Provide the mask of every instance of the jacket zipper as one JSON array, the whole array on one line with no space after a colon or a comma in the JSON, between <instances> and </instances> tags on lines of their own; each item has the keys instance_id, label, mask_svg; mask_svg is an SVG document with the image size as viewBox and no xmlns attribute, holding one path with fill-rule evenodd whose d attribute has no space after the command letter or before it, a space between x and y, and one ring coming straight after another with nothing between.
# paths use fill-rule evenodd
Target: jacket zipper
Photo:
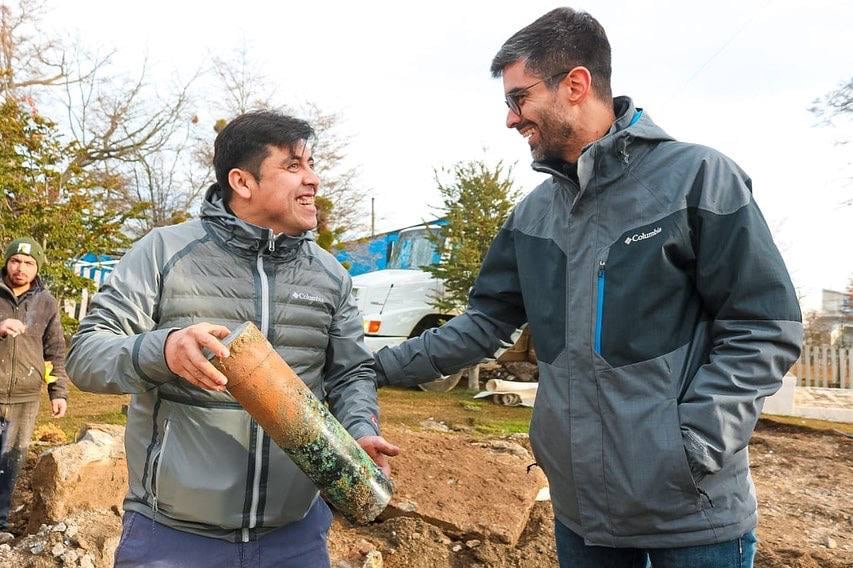
<instances>
[{"instance_id":1,"label":"jacket zipper","mask_svg":"<svg viewBox=\"0 0 853 568\"><path fill-rule=\"evenodd\" d=\"M244 527L241 532L241 539L244 543L249 541L250 531L258 524L257 513L260 495L261 470L263 463L263 446L264 432L258 425L256 432L254 463L254 474L252 486L252 494L248 528ZM261 288L261 333L266 337L269 329L269 284L266 276L261 250L257 258L257 267ZM274 252L275 246L274 235L271 230L267 249ZM250 431L255 422L253 418L250 424Z\"/></svg>"},{"instance_id":2,"label":"jacket zipper","mask_svg":"<svg viewBox=\"0 0 853 568\"><path fill-rule=\"evenodd\" d=\"M594 343L594 352L601 355L601 344L602 336L604 299L606 278L606 260L600 260L597 281L597 293L596 316Z\"/></svg>"},{"instance_id":3,"label":"jacket zipper","mask_svg":"<svg viewBox=\"0 0 853 568\"><path fill-rule=\"evenodd\" d=\"M158 509L157 487L162 463L162 455L166 447L170 429L170 419L167 419L164 424L164 432L162 441L159 449L152 463L153 472L150 481L149 491L152 496L152 508L155 515L156 516Z\"/></svg>"},{"instance_id":4,"label":"jacket zipper","mask_svg":"<svg viewBox=\"0 0 853 568\"><path fill-rule=\"evenodd\" d=\"M9 387L7 400L12 400L12 394L14 389L16 361L17 339L16 337L9 338L7 335L7 339L11 339L12 343L11 364L9 378ZM13 310L14 318L18 320L19 305L14 305Z\"/></svg>"}]
</instances>

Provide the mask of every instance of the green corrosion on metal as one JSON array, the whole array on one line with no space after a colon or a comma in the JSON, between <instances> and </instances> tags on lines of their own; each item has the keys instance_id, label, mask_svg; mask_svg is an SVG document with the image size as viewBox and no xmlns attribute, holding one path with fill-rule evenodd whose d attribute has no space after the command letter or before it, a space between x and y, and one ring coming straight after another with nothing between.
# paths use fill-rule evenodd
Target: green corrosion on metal
<instances>
[{"instance_id":1,"label":"green corrosion on metal","mask_svg":"<svg viewBox=\"0 0 853 568\"><path fill-rule=\"evenodd\" d=\"M294 442L288 451L291 458L316 485L325 499L332 504L351 522L364 524L374 519L385 507L390 500L392 489L391 482L372 460L352 439L347 431L332 415L322 402L307 390L302 394L303 414L306 418L292 433Z\"/></svg>"}]
</instances>

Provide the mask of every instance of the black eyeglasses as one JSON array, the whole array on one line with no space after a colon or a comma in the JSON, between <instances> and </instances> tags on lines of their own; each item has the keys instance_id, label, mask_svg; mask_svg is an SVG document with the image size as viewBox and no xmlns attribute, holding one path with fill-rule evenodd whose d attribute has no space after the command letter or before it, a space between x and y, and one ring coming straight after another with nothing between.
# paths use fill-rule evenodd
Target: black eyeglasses
<instances>
[{"instance_id":1,"label":"black eyeglasses","mask_svg":"<svg viewBox=\"0 0 853 568\"><path fill-rule=\"evenodd\" d=\"M567 75L571 71L562 71L524 87L516 88L505 94L505 102L508 108L516 115L521 116L521 105L524 99L528 94L530 89L540 84L553 79L557 77Z\"/></svg>"}]
</instances>

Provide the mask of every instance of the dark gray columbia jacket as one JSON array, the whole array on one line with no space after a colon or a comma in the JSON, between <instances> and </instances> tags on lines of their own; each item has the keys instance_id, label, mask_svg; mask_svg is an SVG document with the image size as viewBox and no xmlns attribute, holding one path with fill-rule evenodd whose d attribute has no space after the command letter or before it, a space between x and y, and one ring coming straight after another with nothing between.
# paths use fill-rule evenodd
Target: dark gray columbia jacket
<instances>
[{"instance_id":1,"label":"dark gray columbia jacket","mask_svg":"<svg viewBox=\"0 0 853 568\"><path fill-rule=\"evenodd\" d=\"M44 385L45 362L50 361L54 367L51 373L57 380L47 385L49 399L67 398L67 378L65 370L65 355L66 345L57 302L38 276L33 282L30 289L18 298L4 282L5 268L0 273L0 321L11 318L21 320L27 327L26 332L16 337L0 338L0 403L5 404L38 401Z\"/></svg>"},{"instance_id":2,"label":"dark gray columbia jacket","mask_svg":"<svg viewBox=\"0 0 853 568\"><path fill-rule=\"evenodd\" d=\"M576 165L577 185L568 164L533 163L535 169L552 175L518 204L490 247L470 296L468 311L443 326L376 355L379 384L415 384L478 362L525 321L530 323L541 375L530 432L535 458L548 476L556 517L590 544L615 547L675 547L733 540L756 526L756 502L747 449L764 398L779 389L781 379L799 355L802 335L801 315L792 283L766 224L752 196L750 179L734 162L711 148L674 141L624 96L614 100L617 119L609 133L586 148Z\"/></svg>"},{"instance_id":3,"label":"dark gray columbia jacket","mask_svg":"<svg viewBox=\"0 0 853 568\"><path fill-rule=\"evenodd\" d=\"M274 236L270 230L241 221L225 208L217 185L208 190L199 220L154 230L133 246L95 297L73 340L68 362L69 375L80 389L96 392L132 394L126 432L129 491L123 506L174 528L223 539L245 541L303 517L318 495L316 487L227 392L222 393L199 389L169 372L163 349L169 332L204 321L233 328L245 321L254 321L278 352L355 438L377 434L377 404L371 352L363 345L362 320L351 297L351 280L342 266L306 234L300 237Z\"/></svg>"}]
</instances>

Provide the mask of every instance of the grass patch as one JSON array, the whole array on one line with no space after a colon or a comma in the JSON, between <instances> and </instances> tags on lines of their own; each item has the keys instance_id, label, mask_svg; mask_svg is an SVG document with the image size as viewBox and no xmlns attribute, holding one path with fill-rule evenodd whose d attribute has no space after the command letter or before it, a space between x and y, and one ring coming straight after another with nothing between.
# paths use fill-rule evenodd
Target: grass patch
<instances>
[{"instance_id":1,"label":"grass patch","mask_svg":"<svg viewBox=\"0 0 853 568\"><path fill-rule=\"evenodd\" d=\"M497 436L520 432L527 432L532 414L532 409L523 407L508 407L472 399L474 392L463 389L455 389L447 393L436 393L406 388L384 388L379 391L381 422L385 425L399 425L416 429L422 421L430 418L443 422L449 426L457 425L472 428L474 432L491 436ZM46 392L43 391L37 426L51 424L62 430L70 441L74 440L81 427L88 423L126 424L126 417L121 412L121 407L129 402L129 395L108 395L83 392L70 383L67 416L58 420L51 416L50 405Z\"/></svg>"},{"instance_id":2,"label":"grass patch","mask_svg":"<svg viewBox=\"0 0 853 568\"><path fill-rule=\"evenodd\" d=\"M818 430L827 430L845 433L846 434L853 434L853 423L838 422L818 420L803 418L792 416L770 415L762 415L760 420L803 427Z\"/></svg>"},{"instance_id":3,"label":"grass patch","mask_svg":"<svg viewBox=\"0 0 853 568\"><path fill-rule=\"evenodd\" d=\"M418 389L396 388L380 388L379 395L381 422L385 425L399 425L416 429L421 421L429 419L439 420L451 427L457 425L472 428L474 432L487 436L498 436L521 432L527 433L532 415L532 409L524 407L508 407L472 399L475 392L464 389L455 389L446 393L425 392Z\"/></svg>"},{"instance_id":4,"label":"grass patch","mask_svg":"<svg viewBox=\"0 0 853 568\"><path fill-rule=\"evenodd\" d=\"M46 391L42 392L39 413L37 419L37 428L41 426L52 425L60 429L66 436L69 441L74 441L79 430L86 424L93 423L126 425L126 418L121 411L122 405L129 403L130 395L110 395L91 393L81 391L75 386L69 383L68 409L65 418L52 418L51 413L51 406Z\"/></svg>"}]
</instances>

